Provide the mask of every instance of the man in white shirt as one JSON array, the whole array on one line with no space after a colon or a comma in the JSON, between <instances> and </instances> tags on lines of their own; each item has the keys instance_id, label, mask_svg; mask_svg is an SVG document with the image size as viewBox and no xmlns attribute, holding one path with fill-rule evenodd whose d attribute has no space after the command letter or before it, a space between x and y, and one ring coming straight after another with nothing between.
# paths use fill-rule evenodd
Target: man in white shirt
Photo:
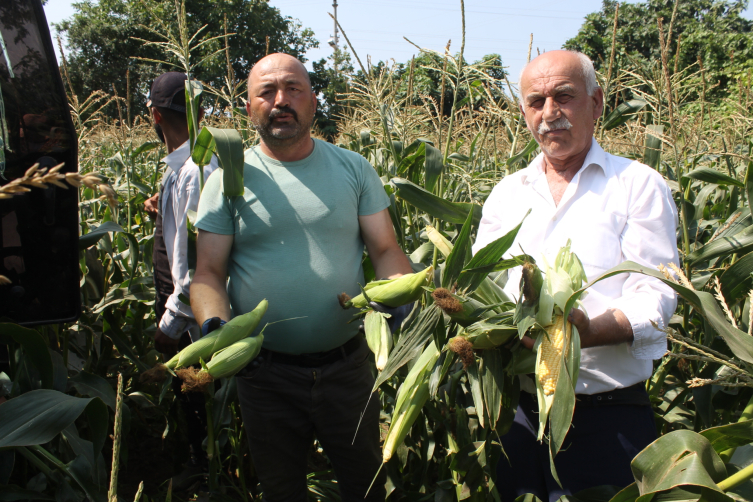
<instances>
[{"instance_id":1,"label":"man in white shirt","mask_svg":"<svg viewBox=\"0 0 753 502\"><path fill-rule=\"evenodd\" d=\"M494 189L485 204L474 252L513 229L532 209L510 250L524 251L538 260L543 256L552 264L558 250L570 239L590 281L627 259L651 267L678 261L676 242L676 209L670 191L660 174L644 164L605 153L593 137L595 122L603 110L603 94L596 81L592 63L585 55L568 51L551 51L538 56L526 66L520 76L521 107L528 127L542 151L528 167L503 179ZM513 500L521 494L532 493L544 501L556 501L560 496L603 484L626 486L633 481L629 463L634 456L656 438L653 414L645 389L645 380L652 375L653 360L661 358L667 348L665 335L650 323L666 326L677 305L674 292L659 281L639 274L623 274L593 285L583 303L585 311L573 310L569 317L580 333L582 355L573 425L555 462L561 488L550 473L548 447L536 442L538 422L536 397L522 391L514 425L501 441L510 460L500 459L497 483L504 500ZM505 290L517 298L521 273L519 268L511 271ZM526 337L522 342L530 349L534 341Z\"/></svg>"},{"instance_id":2,"label":"man in white shirt","mask_svg":"<svg viewBox=\"0 0 753 502\"><path fill-rule=\"evenodd\" d=\"M155 307L158 323L155 335L155 347L169 358L179 350L200 337L201 333L189 304L181 301L181 295L188 299L191 279L188 270L196 265L189 263L189 239L187 227L188 211L197 211L200 193L200 170L191 158L185 100L185 73L169 72L158 76L152 84L148 103L157 134L166 146L168 154L162 161L167 165L159 193L145 202L145 208L155 219L153 270L156 296ZM185 415L190 452L187 469L173 479L173 488L183 489L201 473L207 462L201 446L205 435L204 403L202 394L185 394L180 391L180 379L173 379L173 389ZM217 166L217 160L214 156L211 162L203 170L205 180Z\"/></svg>"}]
</instances>

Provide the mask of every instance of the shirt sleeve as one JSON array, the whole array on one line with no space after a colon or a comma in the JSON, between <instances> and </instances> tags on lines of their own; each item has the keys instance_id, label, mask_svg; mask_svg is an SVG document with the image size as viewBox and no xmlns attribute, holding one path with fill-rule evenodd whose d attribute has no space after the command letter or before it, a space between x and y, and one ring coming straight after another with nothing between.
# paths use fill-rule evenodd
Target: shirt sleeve
<instances>
[{"instance_id":1,"label":"shirt sleeve","mask_svg":"<svg viewBox=\"0 0 753 502\"><path fill-rule=\"evenodd\" d=\"M200 193L198 166L185 165L182 169L186 171L176 184L171 199L175 237L173 241L173 249L169 250L171 272L174 288L173 292L166 302L166 311L160 322L160 330L168 336L178 339L189 327L189 323L193 322L193 314L189 304L184 303L181 299L181 294L188 299L191 279L189 271L188 255L189 237L186 223L189 211L197 211Z\"/></svg>"},{"instance_id":2,"label":"shirt sleeve","mask_svg":"<svg viewBox=\"0 0 753 502\"><path fill-rule=\"evenodd\" d=\"M210 176L205 185L198 206L197 220L195 226L200 229L212 233L228 235L233 235L236 231L232 204L228 197L223 196L222 169L216 169Z\"/></svg>"},{"instance_id":3,"label":"shirt sleeve","mask_svg":"<svg viewBox=\"0 0 753 502\"><path fill-rule=\"evenodd\" d=\"M368 161L362 158L362 176L361 191L358 204L358 216L364 216L374 214L386 209L390 205L390 201L384 189L384 185L374 169Z\"/></svg>"},{"instance_id":4,"label":"shirt sleeve","mask_svg":"<svg viewBox=\"0 0 753 502\"><path fill-rule=\"evenodd\" d=\"M624 260L629 260L655 269L659 264L679 263L676 239L677 214L670 190L662 178L653 171L640 183L635 183L630 189L630 197L628 219L621 235L621 247ZM653 320L661 329L665 329L677 305L677 299L674 291L656 278L634 273L629 275L623 286L622 296L613 302L612 307L621 310L631 324L634 338L629 350L635 359L660 359L667 350L666 334L652 326Z\"/></svg>"}]
</instances>

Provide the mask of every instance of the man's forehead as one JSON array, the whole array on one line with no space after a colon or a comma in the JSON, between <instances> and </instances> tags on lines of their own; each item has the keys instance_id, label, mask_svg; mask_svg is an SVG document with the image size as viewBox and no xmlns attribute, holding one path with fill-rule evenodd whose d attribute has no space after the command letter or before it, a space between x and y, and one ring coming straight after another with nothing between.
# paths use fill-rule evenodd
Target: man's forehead
<instances>
[{"instance_id":1,"label":"man's forehead","mask_svg":"<svg viewBox=\"0 0 753 502\"><path fill-rule=\"evenodd\" d=\"M252 70L250 74L250 79L252 83L269 83L275 80L281 79L291 82L301 82L307 80L303 74L305 70L297 59L285 57L267 57L259 62Z\"/></svg>"}]
</instances>

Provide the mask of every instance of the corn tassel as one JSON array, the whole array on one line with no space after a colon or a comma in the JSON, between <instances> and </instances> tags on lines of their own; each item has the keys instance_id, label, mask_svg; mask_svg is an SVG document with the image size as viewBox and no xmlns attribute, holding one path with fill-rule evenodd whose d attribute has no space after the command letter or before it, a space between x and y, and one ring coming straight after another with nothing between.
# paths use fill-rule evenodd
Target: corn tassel
<instances>
[{"instance_id":1,"label":"corn tassel","mask_svg":"<svg viewBox=\"0 0 753 502\"><path fill-rule=\"evenodd\" d=\"M434 268L430 266L427 270L411 274L406 274L396 279L387 282L383 281L378 281L382 284L364 288L370 300L376 302L381 303L389 307L396 307L410 303L418 300L423 292L422 287L427 283L427 279L430 278ZM345 308L353 307L360 308L364 308L368 305L368 301L363 293L342 303Z\"/></svg>"},{"instance_id":2,"label":"corn tassel","mask_svg":"<svg viewBox=\"0 0 753 502\"><path fill-rule=\"evenodd\" d=\"M209 360L216 352L237 342L251 335L256 328L267 309L268 303L266 299L261 301L253 311L236 317L215 331L184 348L177 356L178 360L173 368L180 368L190 366L197 363L201 360ZM167 363L172 363L174 357Z\"/></svg>"},{"instance_id":3,"label":"corn tassel","mask_svg":"<svg viewBox=\"0 0 753 502\"><path fill-rule=\"evenodd\" d=\"M378 371L382 371L387 363L393 340L392 335L384 315L378 312L370 312L365 316L364 325L365 337L369 347L375 355L376 367Z\"/></svg>"},{"instance_id":4,"label":"corn tassel","mask_svg":"<svg viewBox=\"0 0 753 502\"><path fill-rule=\"evenodd\" d=\"M440 354L434 343L430 343L413 366L398 391L391 424L383 446L383 463L388 462L397 448L405 438L429 397L429 380L434 366Z\"/></svg>"}]
</instances>

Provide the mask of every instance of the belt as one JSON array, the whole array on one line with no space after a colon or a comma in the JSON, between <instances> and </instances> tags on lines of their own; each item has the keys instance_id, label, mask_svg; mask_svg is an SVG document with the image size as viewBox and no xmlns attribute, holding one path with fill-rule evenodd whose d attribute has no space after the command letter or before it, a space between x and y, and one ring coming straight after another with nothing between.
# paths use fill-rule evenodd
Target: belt
<instances>
[{"instance_id":1,"label":"belt","mask_svg":"<svg viewBox=\"0 0 753 502\"><path fill-rule=\"evenodd\" d=\"M277 352L262 348L258 358L263 358L276 363L307 368L313 368L333 363L345 358L357 350L360 346L363 339L363 335L356 335L342 345L327 351L313 353L294 355Z\"/></svg>"},{"instance_id":2,"label":"belt","mask_svg":"<svg viewBox=\"0 0 753 502\"><path fill-rule=\"evenodd\" d=\"M591 407L615 405L640 405L651 406L651 402L649 397L645 388L645 382L640 382L631 386L614 390L590 395L582 394L576 394L577 406L586 407Z\"/></svg>"}]
</instances>

